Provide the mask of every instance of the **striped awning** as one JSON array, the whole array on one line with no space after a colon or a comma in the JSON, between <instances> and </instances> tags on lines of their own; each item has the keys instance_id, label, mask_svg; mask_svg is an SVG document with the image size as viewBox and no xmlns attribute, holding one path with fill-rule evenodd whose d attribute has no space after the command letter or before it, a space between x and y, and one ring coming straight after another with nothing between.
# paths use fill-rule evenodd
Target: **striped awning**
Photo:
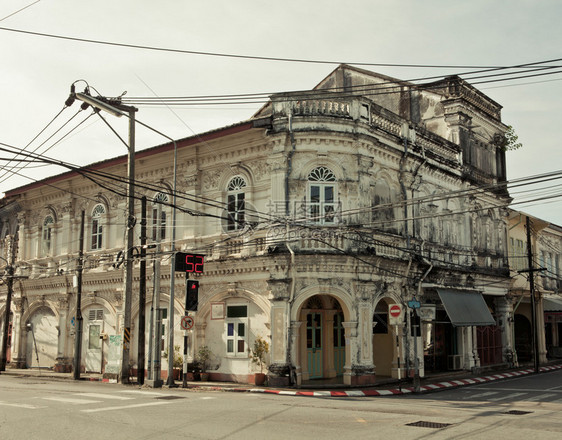
<instances>
[{"instance_id":1,"label":"striped awning","mask_svg":"<svg viewBox=\"0 0 562 440\"><path fill-rule=\"evenodd\" d=\"M544 312L562 312L562 298L544 298L543 301L543 306Z\"/></svg>"}]
</instances>

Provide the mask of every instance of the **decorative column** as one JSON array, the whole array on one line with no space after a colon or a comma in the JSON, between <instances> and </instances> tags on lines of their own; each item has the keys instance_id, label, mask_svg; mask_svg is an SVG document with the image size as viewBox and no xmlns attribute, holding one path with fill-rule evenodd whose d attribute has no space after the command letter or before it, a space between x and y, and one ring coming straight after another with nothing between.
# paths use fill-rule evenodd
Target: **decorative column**
<instances>
[{"instance_id":1,"label":"decorative column","mask_svg":"<svg viewBox=\"0 0 562 440\"><path fill-rule=\"evenodd\" d=\"M474 364L473 368L479 368L480 366L480 361L478 353L477 340L478 342L477 334L477 330L476 326L471 326L470 329L471 329L470 333L472 337L471 345L472 349L472 355L474 360Z\"/></svg>"},{"instance_id":2,"label":"decorative column","mask_svg":"<svg viewBox=\"0 0 562 440\"><path fill-rule=\"evenodd\" d=\"M302 366L304 361L306 361L306 347L304 347L304 358L298 354L303 352L299 348L301 339L300 336L302 324L305 323L302 321L292 321L290 327L290 349L291 365L288 366L290 370L294 369L296 380L297 387L302 384ZM306 332L306 327L304 327L304 328Z\"/></svg>"},{"instance_id":3,"label":"decorative column","mask_svg":"<svg viewBox=\"0 0 562 440\"><path fill-rule=\"evenodd\" d=\"M12 327L11 350L11 360L10 365L12 365L16 368L25 368L25 355L24 342L23 338L26 333L25 328L22 329L22 325L21 320L23 308L23 301L20 297L12 300L12 304L13 308L12 313Z\"/></svg>"},{"instance_id":4,"label":"decorative column","mask_svg":"<svg viewBox=\"0 0 562 440\"><path fill-rule=\"evenodd\" d=\"M498 323L501 329L502 335L502 356L503 362L507 363L510 367L514 366L513 323L511 318L513 310L511 302L505 297L496 298L496 311L498 318Z\"/></svg>"},{"instance_id":5,"label":"decorative column","mask_svg":"<svg viewBox=\"0 0 562 440\"><path fill-rule=\"evenodd\" d=\"M68 295L61 295L58 299L59 318L58 331L58 341L56 362L54 368L55 372L71 372L72 368L72 358L68 352L69 343L68 338L68 316L69 306Z\"/></svg>"},{"instance_id":6,"label":"decorative column","mask_svg":"<svg viewBox=\"0 0 562 440\"><path fill-rule=\"evenodd\" d=\"M538 343L539 363L543 364L547 362L547 358L546 356L547 352L546 348L545 335L544 309L544 305L542 296L539 292L538 297L536 304L536 329L542 329L542 331L538 331Z\"/></svg>"}]
</instances>

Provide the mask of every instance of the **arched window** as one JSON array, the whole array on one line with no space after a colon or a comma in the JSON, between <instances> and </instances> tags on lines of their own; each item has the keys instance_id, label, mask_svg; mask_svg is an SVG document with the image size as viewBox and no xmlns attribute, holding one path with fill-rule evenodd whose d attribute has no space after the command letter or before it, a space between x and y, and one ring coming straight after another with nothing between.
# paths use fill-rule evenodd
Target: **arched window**
<instances>
[{"instance_id":1,"label":"arched window","mask_svg":"<svg viewBox=\"0 0 562 440\"><path fill-rule=\"evenodd\" d=\"M91 250L97 250L102 248L103 238L103 218L102 218L106 211L104 206L100 204L97 204L92 211L91 237Z\"/></svg>"},{"instance_id":2,"label":"arched window","mask_svg":"<svg viewBox=\"0 0 562 440\"><path fill-rule=\"evenodd\" d=\"M400 229L400 223L396 222L396 210L395 206L397 199L397 195L391 188L387 182L383 179L379 179L375 184L373 206L373 221L376 228L390 232L398 233Z\"/></svg>"},{"instance_id":3,"label":"arched window","mask_svg":"<svg viewBox=\"0 0 562 440\"><path fill-rule=\"evenodd\" d=\"M336 178L333 172L324 166L313 169L308 176L308 195L309 199L308 206L308 213L311 221L318 224L336 224L337 189Z\"/></svg>"},{"instance_id":4,"label":"arched window","mask_svg":"<svg viewBox=\"0 0 562 440\"><path fill-rule=\"evenodd\" d=\"M166 239L166 230L167 216L165 211L164 206L169 203L169 198L167 194L160 192L153 197L152 222L152 240L156 241L160 241ZM158 226L158 204L162 205L161 206L160 221L160 237L157 236Z\"/></svg>"},{"instance_id":5,"label":"arched window","mask_svg":"<svg viewBox=\"0 0 562 440\"><path fill-rule=\"evenodd\" d=\"M44 219L42 227L42 251L45 256L51 254L52 231L54 224L54 220L52 215L47 215Z\"/></svg>"},{"instance_id":6,"label":"arched window","mask_svg":"<svg viewBox=\"0 0 562 440\"><path fill-rule=\"evenodd\" d=\"M241 229L245 226L245 190L247 184L244 178L240 176L235 176L230 181L227 187L227 209L228 213L227 222L227 230L230 231Z\"/></svg>"}]
</instances>

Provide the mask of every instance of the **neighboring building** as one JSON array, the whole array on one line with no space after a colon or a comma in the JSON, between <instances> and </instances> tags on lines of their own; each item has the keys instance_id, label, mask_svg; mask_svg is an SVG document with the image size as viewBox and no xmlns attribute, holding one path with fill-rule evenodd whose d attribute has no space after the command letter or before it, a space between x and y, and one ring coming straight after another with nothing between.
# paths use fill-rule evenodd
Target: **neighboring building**
<instances>
[{"instance_id":1,"label":"neighboring building","mask_svg":"<svg viewBox=\"0 0 562 440\"><path fill-rule=\"evenodd\" d=\"M529 257L526 222L529 217L530 228L532 265L535 290L535 315L537 334L539 362L544 363L550 358L562 358L562 290L560 266L562 250L562 228L558 226L518 211L510 210L508 226L509 236L509 255L512 280L510 295L513 303L514 341L517 361L521 363L533 361L533 322L529 275Z\"/></svg>"},{"instance_id":2,"label":"neighboring building","mask_svg":"<svg viewBox=\"0 0 562 440\"><path fill-rule=\"evenodd\" d=\"M421 374L452 369L470 369L511 363L513 348L507 255L505 208L510 200L505 188L504 126L498 104L456 76L420 86L342 64L310 92L276 94L251 120L178 141L176 249L207 254L194 330L190 337L189 359L202 344L212 349L210 376L216 380L250 381L255 370L248 353L258 335L272 342L268 362L271 381L299 383L327 377L351 385L374 383L375 375L400 377L413 374L415 351L420 359ZM105 335L121 335L123 324L123 270L115 258L124 247L125 203L123 180L117 183L106 175L126 175L125 155L9 191L5 197L19 209L2 215L2 222L19 225L18 274L29 276L15 285L13 364L38 366L26 325L31 322L39 353L39 366L69 369L73 351L73 318L77 300L72 279L77 268L80 213L86 214L86 241L82 305L84 320L83 369L104 372L110 353ZM165 229L161 253L148 252L162 267L160 278L161 308L167 308L170 284L173 145L169 143L136 153L136 194L148 196L150 230ZM184 277L176 272L174 323L175 342L183 339L179 324L184 306ZM388 307L415 305L420 302L421 337L415 337L415 316L405 312L394 326ZM136 363L139 271L135 263L131 365ZM92 172L97 173L91 181L82 176ZM155 280L149 269L148 286ZM147 314L152 305L148 293Z\"/></svg>"}]
</instances>

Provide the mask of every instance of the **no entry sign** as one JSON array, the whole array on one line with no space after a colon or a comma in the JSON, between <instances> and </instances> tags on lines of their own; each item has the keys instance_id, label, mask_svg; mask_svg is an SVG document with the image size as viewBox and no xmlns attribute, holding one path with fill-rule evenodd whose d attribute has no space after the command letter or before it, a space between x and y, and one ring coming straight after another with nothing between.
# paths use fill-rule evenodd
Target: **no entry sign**
<instances>
[{"instance_id":1,"label":"no entry sign","mask_svg":"<svg viewBox=\"0 0 562 440\"><path fill-rule=\"evenodd\" d=\"M402 312L402 308L399 304L394 304L389 307L389 324L392 325L397 325L401 323Z\"/></svg>"}]
</instances>

